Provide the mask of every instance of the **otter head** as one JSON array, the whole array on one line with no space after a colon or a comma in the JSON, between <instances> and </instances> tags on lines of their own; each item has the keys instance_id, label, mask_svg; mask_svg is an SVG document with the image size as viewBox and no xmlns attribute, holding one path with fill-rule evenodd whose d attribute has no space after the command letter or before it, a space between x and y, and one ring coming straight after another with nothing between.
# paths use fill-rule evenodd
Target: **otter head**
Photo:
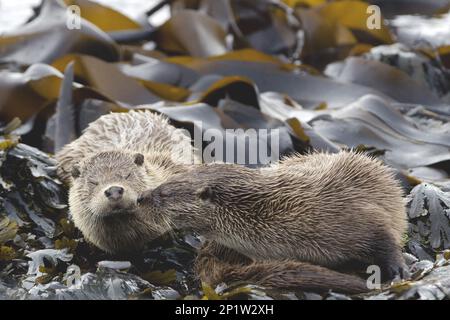
<instances>
[{"instance_id":1,"label":"otter head","mask_svg":"<svg viewBox=\"0 0 450 320\"><path fill-rule=\"evenodd\" d=\"M145 208L145 212L149 215L153 216L156 221L169 220L171 225L176 228L195 231L201 234L207 233L210 229L212 225L212 221L211 217L214 213L216 205L215 200L215 187L211 184L205 182L195 181L188 178L184 179L180 174L172 178L167 182L152 190L148 190L141 195L138 200L139 205Z\"/></svg>"},{"instance_id":2,"label":"otter head","mask_svg":"<svg viewBox=\"0 0 450 320\"><path fill-rule=\"evenodd\" d=\"M109 252L119 252L138 247L151 237L155 237L161 234L160 230L155 229L144 217L137 205L137 197L148 188L149 184L145 166L145 157L141 154L122 151L108 151L96 154L72 169L73 185L69 193L69 204L75 223L87 239L102 249Z\"/></svg>"},{"instance_id":3,"label":"otter head","mask_svg":"<svg viewBox=\"0 0 450 320\"><path fill-rule=\"evenodd\" d=\"M76 166L72 169L72 173L74 188L78 189L82 189L87 198L83 199L87 209L98 218L105 218L133 214L136 209L136 203L139 193L146 188L144 162L144 156L138 153L134 154L129 154L121 152L102 152L88 159L80 166Z\"/></svg>"}]
</instances>

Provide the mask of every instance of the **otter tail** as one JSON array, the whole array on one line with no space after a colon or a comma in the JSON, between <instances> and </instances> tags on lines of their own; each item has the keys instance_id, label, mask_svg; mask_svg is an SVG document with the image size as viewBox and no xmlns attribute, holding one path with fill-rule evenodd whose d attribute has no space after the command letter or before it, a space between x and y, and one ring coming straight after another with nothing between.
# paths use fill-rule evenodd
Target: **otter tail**
<instances>
[{"instance_id":1,"label":"otter tail","mask_svg":"<svg viewBox=\"0 0 450 320\"><path fill-rule=\"evenodd\" d=\"M224 282L229 284L235 282L243 282L260 285L268 288L295 289L306 291L319 292L326 292L330 290L337 292L352 294L367 292L369 291L366 282L361 278L347 273L343 273L313 264L293 260L275 261L263 261L253 262L247 257L233 250L220 245L214 242L209 242L203 246L199 253L195 265L195 270L202 282L214 285Z\"/></svg>"},{"instance_id":2,"label":"otter tail","mask_svg":"<svg viewBox=\"0 0 450 320\"><path fill-rule=\"evenodd\" d=\"M269 288L292 289L316 292L326 292L330 290L341 293L354 294L369 292L366 282L362 278L349 274L339 272L323 267L302 262L292 261L274 261L254 262L247 265L238 264L231 264L215 261L213 271L210 267L202 270L197 266L201 280L210 284L215 285L222 282L229 283L238 282L245 282L259 285Z\"/></svg>"},{"instance_id":3,"label":"otter tail","mask_svg":"<svg viewBox=\"0 0 450 320\"><path fill-rule=\"evenodd\" d=\"M337 292L352 294L367 292L369 291L366 283L363 279L356 276L336 271L323 267L302 262L292 261L268 261L266 262L255 262L248 265L238 266L229 266L228 270L224 270L223 277L224 282L242 281L249 282L270 288L274 288L297 289L306 291L321 292L326 292L330 290Z\"/></svg>"}]
</instances>

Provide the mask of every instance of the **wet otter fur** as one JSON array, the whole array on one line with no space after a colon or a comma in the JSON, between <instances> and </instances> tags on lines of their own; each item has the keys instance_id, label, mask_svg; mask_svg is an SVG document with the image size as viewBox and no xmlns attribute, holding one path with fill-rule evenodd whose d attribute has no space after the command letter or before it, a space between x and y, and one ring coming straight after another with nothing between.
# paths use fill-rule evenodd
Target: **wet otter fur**
<instances>
[{"instance_id":1,"label":"wet otter fur","mask_svg":"<svg viewBox=\"0 0 450 320\"><path fill-rule=\"evenodd\" d=\"M336 154L316 153L303 156L298 155L290 157L271 167L256 170L229 164L198 165L183 173L172 177L166 183L144 193L139 199L141 206L154 208L145 212L152 214L154 221L167 220L176 228L191 230L248 258L248 263L238 268L232 263L216 263L207 250L203 252L204 260L200 257L198 270L207 280L214 282L229 278L254 279L263 284L279 286L278 282L305 289L318 289L342 287L339 291L354 292L367 290L362 279L332 270L354 269L363 270L369 265L379 265L385 281L405 271L401 249L403 236L407 226L403 192L390 169L377 160L358 153L342 151ZM216 247L213 251L224 250Z\"/></svg>"},{"instance_id":2,"label":"wet otter fur","mask_svg":"<svg viewBox=\"0 0 450 320\"><path fill-rule=\"evenodd\" d=\"M194 269L200 280L213 286L223 283L232 284L230 283L241 282L260 285L267 288L302 290L306 290L316 292L328 292L329 290L352 294L356 294L369 291L366 282L362 279L354 275L336 271L309 263L286 259L282 260L269 260L255 261L243 255L216 242L212 241L206 243L201 249L195 262Z\"/></svg>"},{"instance_id":3,"label":"wet otter fur","mask_svg":"<svg viewBox=\"0 0 450 320\"><path fill-rule=\"evenodd\" d=\"M81 137L64 147L56 156L58 163L58 176L70 186L69 193L69 205L75 224L82 232L85 238L104 251L112 253L118 253L137 249L146 242L169 230L169 226L165 225L163 220L153 221L150 217L142 215L142 209L138 207L136 201L139 194L148 189L156 187L174 174L182 172L183 168L192 163L192 146L188 137L168 123L167 118L148 111L131 111L127 113L112 113L101 117L89 125Z\"/></svg>"}]
</instances>

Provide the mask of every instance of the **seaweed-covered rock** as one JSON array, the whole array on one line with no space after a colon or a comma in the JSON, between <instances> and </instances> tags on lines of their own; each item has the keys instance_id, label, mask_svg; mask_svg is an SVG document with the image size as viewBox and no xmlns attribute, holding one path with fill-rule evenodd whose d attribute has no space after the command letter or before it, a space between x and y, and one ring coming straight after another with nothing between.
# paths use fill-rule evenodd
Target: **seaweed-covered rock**
<instances>
[{"instance_id":1,"label":"seaweed-covered rock","mask_svg":"<svg viewBox=\"0 0 450 320\"><path fill-rule=\"evenodd\" d=\"M443 191L436 186L426 183L422 183L414 188L411 192L408 199L409 235L408 248L410 252L421 259L427 259L431 260L435 253L450 248L450 193Z\"/></svg>"},{"instance_id":2,"label":"seaweed-covered rock","mask_svg":"<svg viewBox=\"0 0 450 320\"><path fill-rule=\"evenodd\" d=\"M435 263L425 260L417 262L412 265L410 270L414 272L412 276L413 280L398 283L393 285L380 293L367 296L366 299L377 300L391 300L395 299L404 300L446 300L450 298L450 251L446 251L439 255L438 256Z\"/></svg>"},{"instance_id":3,"label":"seaweed-covered rock","mask_svg":"<svg viewBox=\"0 0 450 320\"><path fill-rule=\"evenodd\" d=\"M151 243L141 253L131 253L126 257L109 256L87 243L73 224L68 211L66 189L56 177L54 160L48 155L34 148L18 143L18 137L6 137L0 144L3 148L0 153L0 299L128 299L135 298L158 299L175 299L189 294L201 298L198 284L190 271L190 267L195 256L195 246L199 246L199 240L193 236L174 235L162 237Z\"/></svg>"}]
</instances>

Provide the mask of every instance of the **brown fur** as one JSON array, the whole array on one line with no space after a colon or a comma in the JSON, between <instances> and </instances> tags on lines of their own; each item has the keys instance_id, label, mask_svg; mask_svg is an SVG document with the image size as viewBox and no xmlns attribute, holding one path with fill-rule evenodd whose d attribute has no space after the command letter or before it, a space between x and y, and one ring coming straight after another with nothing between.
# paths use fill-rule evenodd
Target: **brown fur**
<instances>
[{"instance_id":1,"label":"brown fur","mask_svg":"<svg viewBox=\"0 0 450 320\"><path fill-rule=\"evenodd\" d=\"M136 204L137 196L145 190L156 187L174 174L182 172L183 168L192 163L192 148L189 138L170 125L165 117L148 112L131 111L127 113L113 113L102 117L90 124L81 137L63 148L56 156L58 163L58 173L62 180L70 186L69 195L69 205L75 224L83 233L86 239L107 252L119 252L138 248L147 241L170 229L161 219L155 224L151 218L145 217L141 209ZM120 187L125 190L120 201L109 201L104 191L113 186ZM143 154L144 162L136 164L137 154ZM72 178L71 173L75 169L77 178Z\"/></svg>"},{"instance_id":2,"label":"brown fur","mask_svg":"<svg viewBox=\"0 0 450 320\"><path fill-rule=\"evenodd\" d=\"M146 211L153 216L155 221L162 219L168 220L174 227L193 230L214 241L247 256L261 265L251 271L239 270L241 275L258 274L267 268L267 274L284 274L287 278L284 282L297 281L302 274L308 274L307 280L314 283L321 278L335 278L334 271L321 269L317 266L339 269L357 265L361 267L373 264L379 265L386 279L391 277L404 266L401 250L403 235L406 229L406 216L402 191L389 169L376 160L358 153L341 152L337 154L318 153L304 156L291 157L272 167L256 170L229 164L199 165L188 172L173 177L166 183L143 194L143 205L154 208ZM314 270L321 273L320 277L312 281ZM296 272L297 277L292 277L292 269ZM300 263L297 270L294 263ZM280 277L273 276L279 281Z\"/></svg>"},{"instance_id":3,"label":"brown fur","mask_svg":"<svg viewBox=\"0 0 450 320\"><path fill-rule=\"evenodd\" d=\"M365 280L353 275L338 272L322 267L303 262L292 260L272 261L274 260L258 261L253 261L247 257L235 251L214 242L210 242L205 244L200 251L195 264L195 271L199 278L204 282L214 286L224 282L229 283L242 282L259 285L268 288L298 289L311 290L317 292L325 292L330 290L354 294L368 291Z\"/></svg>"}]
</instances>

